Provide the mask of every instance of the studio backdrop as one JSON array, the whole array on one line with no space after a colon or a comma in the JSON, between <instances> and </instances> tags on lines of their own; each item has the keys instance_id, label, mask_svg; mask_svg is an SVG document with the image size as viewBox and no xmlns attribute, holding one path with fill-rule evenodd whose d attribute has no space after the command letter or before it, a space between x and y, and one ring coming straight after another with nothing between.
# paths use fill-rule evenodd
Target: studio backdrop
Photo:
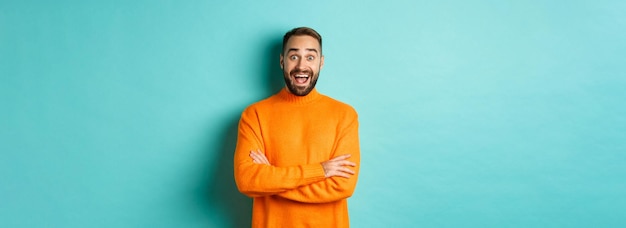
<instances>
[{"instance_id":1,"label":"studio backdrop","mask_svg":"<svg viewBox=\"0 0 626 228\"><path fill-rule=\"evenodd\" d=\"M459 1L219 1L208 0L70 1L5 0L0 3L0 227L250 227L252 200L238 193L233 178L232 161L236 140L237 123L244 108L279 91L284 84L278 62L283 34L293 27L310 26L323 35L324 66L317 87L320 92L352 105L359 113L362 162L357 189L348 202L352 227L626 227L626 1Z\"/></svg>"}]
</instances>

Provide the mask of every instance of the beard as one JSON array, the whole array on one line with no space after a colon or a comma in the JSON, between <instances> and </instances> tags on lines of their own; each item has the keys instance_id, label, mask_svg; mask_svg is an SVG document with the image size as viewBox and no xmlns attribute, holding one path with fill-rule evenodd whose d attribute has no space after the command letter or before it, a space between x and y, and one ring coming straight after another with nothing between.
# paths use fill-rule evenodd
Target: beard
<instances>
[{"instance_id":1,"label":"beard","mask_svg":"<svg viewBox=\"0 0 626 228\"><path fill-rule=\"evenodd\" d=\"M309 94L315 87L317 80L319 76L319 72L314 74L311 70L301 70L295 69L290 72L283 71L284 79L287 87L290 92L295 95L300 96L305 96ZM294 78L296 74L307 74L309 78L308 77L309 83L305 86L299 86L295 85Z\"/></svg>"}]
</instances>

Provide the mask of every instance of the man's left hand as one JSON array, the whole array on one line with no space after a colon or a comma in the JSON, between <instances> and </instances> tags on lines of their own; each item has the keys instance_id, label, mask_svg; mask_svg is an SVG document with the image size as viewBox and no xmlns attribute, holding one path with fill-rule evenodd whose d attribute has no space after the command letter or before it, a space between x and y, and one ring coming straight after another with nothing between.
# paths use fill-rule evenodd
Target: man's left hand
<instances>
[{"instance_id":1,"label":"man's left hand","mask_svg":"<svg viewBox=\"0 0 626 228\"><path fill-rule=\"evenodd\" d=\"M258 164L262 164L271 165L266 157L260 150L260 149L255 150L257 151L251 151L249 156L253 159L253 163Z\"/></svg>"}]
</instances>

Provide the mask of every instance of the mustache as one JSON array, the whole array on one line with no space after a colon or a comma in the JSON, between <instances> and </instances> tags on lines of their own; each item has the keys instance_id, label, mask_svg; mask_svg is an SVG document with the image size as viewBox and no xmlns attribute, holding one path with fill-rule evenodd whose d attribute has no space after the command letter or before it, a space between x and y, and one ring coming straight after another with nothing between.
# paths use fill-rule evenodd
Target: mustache
<instances>
[{"instance_id":1,"label":"mustache","mask_svg":"<svg viewBox=\"0 0 626 228\"><path fill-rule=\"evenodd\" d=\"M299 74L305 74L312 75L312 71L308 70L306 70L294 69L290 71L290 75Z\"/></svg>"}]
</instances>

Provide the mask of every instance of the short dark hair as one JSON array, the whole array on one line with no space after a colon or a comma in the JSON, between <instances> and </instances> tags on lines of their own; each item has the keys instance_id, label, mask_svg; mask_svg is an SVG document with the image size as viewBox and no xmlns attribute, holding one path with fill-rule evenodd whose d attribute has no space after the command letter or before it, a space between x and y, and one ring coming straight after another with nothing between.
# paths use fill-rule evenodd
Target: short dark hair
<instances>
[{"instance_id":1,"label":"short dark hair","mask_svg":"<svg viewBox=\"0 0 626 228\"><path fill-rule=\"evenodd\" d=\"M321 53L322 45L322 38L320 34L318 32L311 28L307 27L299 27L291 30L286 33L283 38L282 51L281 55L284 54L286 44L291 37L294 36L308 35L316 39L318 42L320 46L320 51Z\"/></svg>"}]
</instances>

